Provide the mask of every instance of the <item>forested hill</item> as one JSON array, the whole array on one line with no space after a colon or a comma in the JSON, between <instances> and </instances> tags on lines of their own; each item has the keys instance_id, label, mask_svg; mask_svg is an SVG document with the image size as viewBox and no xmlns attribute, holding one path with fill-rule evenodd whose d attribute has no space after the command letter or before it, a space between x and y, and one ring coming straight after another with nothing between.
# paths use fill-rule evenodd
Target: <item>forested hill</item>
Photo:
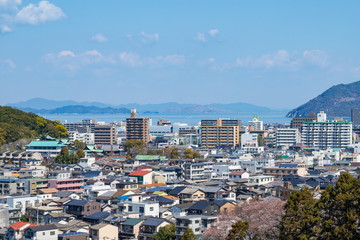
<instances>
[{"instance_id":1,"label":"forested hill","mask_svg":"<svg viewBox=\"0 0 360 240\"><path fill-rule=\"evenodd\" d=\"M67 136L67 130L60 122L56 121L51 121L32 113L27 113L17 109L10 107L4 107L0 106L0 146L7 143L13 142L20 139L25 138L29 138L40 137L48 135L52 137L58 138Z\"/></svg>"},{"instance_id":2,"label":"forested hill","mask_svg":"<svg viewBox=\"0 0 360 240\"><path fill-rule=\"evenodd\" d=\"M307 116L310 111L316 113L320 111L324 111L331 117L349 117L351 114L351 109L356 108L360 108L360 81L359 81L348 84L342 84L336 85L330 88L315 98L304 104L294 109L287 114L287 117Z\"/></svg>"}]
</instances>

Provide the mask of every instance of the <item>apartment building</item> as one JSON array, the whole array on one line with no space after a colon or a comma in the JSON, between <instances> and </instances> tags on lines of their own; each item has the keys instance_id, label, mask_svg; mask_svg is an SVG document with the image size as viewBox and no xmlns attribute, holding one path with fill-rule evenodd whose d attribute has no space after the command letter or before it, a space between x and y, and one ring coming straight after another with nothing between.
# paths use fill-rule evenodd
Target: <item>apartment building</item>
<instances>
[{"instance_id":1,"label":"apartment building","mask_svg":"<svg viewBox=\"0 0 360 240\"><path fill-rule=\"evenodd\" d=\"M116 143L116 130L114 126L108 125L99 125L94 128L94 141L96 145L115 145Z\"/></svg>"},{"instance_id":2,"label":"apartment building","mask_svg":"<svg viewBox=\"0 0 360 240\"><path fill-rule=\"evenodd\" d=\"M316 120L316 115L313 113L309 113L307 117L296 117L292 118L290 126L292 128L302 129L301 128L303 124L303 123L307 122L311 122Z\"/></svg>"},{"instance_id":3,"label":"apartment building","mask_svg":"<svg viewBox=\"0 0 360 240\"><path fill-rule=\"evenodd\" d=\"M91 120L85 119L87 120L82 120L81 122L69 123L64 123L64 126L67 128L68 132L75 131L76 131L80 133L94 133L94 129L97 125L97 121L95 120Z\"/></svg>"},{"instance_id":4,"label":"apartment building","mask_svg":"<svg viewBox=\"0 0 360 240\"><path fill-rule=\"evenodd\" d=\"M282 177L290 175L293 175L304 176L308 174L305 164L299 163L282 163L284 164L280 164L280 166L271 167L263 168L263 174L265 175L269 175L274 176L275 179L282 179Z\"/></svg>"},{"instance_id":5,"label":"apartment building","mask_svg":"<svg viewBox=\"0 0 360 240\"><path fill-rule=\"evenodd\" d=\"M150 142L149 131L149 118L142 118L136 117L136 109L132 109L131 111L130 118L126 118L126 140L140 140L146 143Z\"/></svg>"},{"instance_id":6,"label":"apartment building","mask_svg":"<svg viewBox=\"0 0 360 240\"><path fill-rule=\"evenodd\" d=\"M311 122L307 122L303 123L301 134L302 142L305 146L309 146L321 149L332 148L344 148L351 144L352 144L352 122L342 121L328 121L325 112L320 112L317 116L317 121Z\"/></svg>"},{"instance_id":7,"label":"apartment building","mask_svg":"<svg viewBox=\"0 0 360 240\"><path fill-rule=\"evenodd\" d=\"M241 120L219 119L215 120L201 120L201 144L203 148L231 147L232 148L236 147L240 143L240 139L239 134L241 124Z\"/></svg>"},{"instance_id":8,"label":"apartment building","mask_svg":"<svg viewBox=\"0 0 360 240\"><path fill-rule=\"evenodd\" d=\"M301 142L301 138L300 136L299 129L297 128L277 128L276 131L276 146L279 147L287 147L295 145Z\"/></svg>"}]
</instances>

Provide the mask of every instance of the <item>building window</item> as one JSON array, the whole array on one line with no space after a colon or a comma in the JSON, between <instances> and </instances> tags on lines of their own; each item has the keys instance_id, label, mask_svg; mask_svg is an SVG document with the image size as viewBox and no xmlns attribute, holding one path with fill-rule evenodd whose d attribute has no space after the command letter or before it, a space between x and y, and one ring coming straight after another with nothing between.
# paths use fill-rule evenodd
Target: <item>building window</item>
<instances>
[{"instance_id":1,"label":"building window","mask_svg":"<svg viewBox=\"0 0 360 240\"><path fill-rule=\"evenodd\" d=\"M50 234L51 235L55 235L55 231L51 231Z\"/></svg>"}]
</instances>

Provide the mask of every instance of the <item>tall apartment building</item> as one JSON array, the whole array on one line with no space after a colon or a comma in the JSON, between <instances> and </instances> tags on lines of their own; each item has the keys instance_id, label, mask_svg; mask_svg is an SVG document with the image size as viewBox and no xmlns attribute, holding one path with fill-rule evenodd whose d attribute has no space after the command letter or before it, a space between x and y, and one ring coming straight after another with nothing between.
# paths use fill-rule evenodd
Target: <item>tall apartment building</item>
<instances>
[{"instance_id":1,"label":"tall apartment building","mask_svg":"<svg viewBox=\"0 0 360 240\"><path fill-rule=\"evenodd\" d=\"M263 121L261 121L260 122L259 117L254 117L253 116L252 121L248 121L249 129L251 131L260 131L264 130L263 123Z\"/></svg>"},{"instance_id":2,"label":"tall apartment building","mask_svg":"<svg viewBox=\"0 0 360 240\"><path fill-rule=\"evenodd\" d=\"M351 144L352 144L352 122L340 121L328 121L324 112L320 112L317 116L317 120L313 122L307 122L303 123L302 132L302 143L307 146L310 146L322 149L331 148L344 148Z\"/></svg>"},{"instance_id":3,"label":"tall apartment building","mask_svg":"<svg viewBox=\"0 0 360 240\"><path fill-rule=\"evenodd\" d=\"M290 127L293 128L301 129L302 126L304 122L311 122L316 120L316 116L315 113L309 113L307 117L295 117L291 120L291 124Z\"/></svg>"},{"instance_id":4,"label":"tall apartment building","mask_svg":"<svg viewBox=\"0 0 360 240\"><path fill-rule=\"evenodd\" d=\"M241 124L241 120L219 119L215 120L201 120L201 144L203 148L229 147L235 147L240 143L240 139L239 132Z\"/></svg>"},{"instance_id":5,"label":"tall apartment building","mask_svg":"<svg viewBox=\"0 0 360 240\"><path fill-rule=\"evenodd\" d=\"M301 142L301 138L300 136L299 129L295 128L277 128L276 131L276 146L278 147L287 146L287 147L295 145Z\"/></svg>"},{"instance_id":6,"label":"tall apartment building","mask_svg":"<svg viewBox=\"0 0 360 240\"><path fill-rule=\"evenodd\" d=\"M130 118L126 118L126 140L134 140L132 139L140 140L146 143L150 142L149 133L149 118L140 118L136 117L136 109L132 109L131 112Z\"/></svg>"},{"instance_id":7,"label":"tall apartment building","mask_svg":"<svg viewBox=\"0 0 360 240\"><path fill-rule=\"evenodd\" d=\"M70 123L64 123L64 125L70 133L70 131L77 131L80 133L94 133L94 129L97 125L97 121L95 120L91 120L85 119L80 122Z\"/></svg>"},{"instance_id":8,"label":"tall apartment building","mask_svg":"<svg viewBox=\"0 0 360 240\"><path fill-rule=\"evenodd\" d=\"M116 130L114 126L108 125L99 125L94 128L94 141L96 145L115 145L116 143Z\"/></svg>"}]
</instances>

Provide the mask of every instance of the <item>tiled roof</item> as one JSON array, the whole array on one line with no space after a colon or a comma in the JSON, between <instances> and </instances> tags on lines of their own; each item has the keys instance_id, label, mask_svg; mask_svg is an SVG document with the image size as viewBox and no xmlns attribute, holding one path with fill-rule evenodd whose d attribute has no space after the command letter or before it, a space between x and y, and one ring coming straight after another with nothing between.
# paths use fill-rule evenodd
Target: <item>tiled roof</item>
<instances>
[{"instance_id":1,"label":"tiled roof","mask_svg":"<svg viewBox=\"0 0 360 240\"><path fill-rule=\"evenodd\" d=\"M46 188L42 189L39 189L40 192L47 194L53 193L57 193L59 191L55 188Z\"/></svg>"},{"instance_id":2,"label":"tiled roof","mask_svg":"<svg viewBox=\"0 0 360 240\"><path fill-rule=\"evenodd\" d=\"M15 222L15 223L9 226L8 228L13 228L14 230L18 230L23 227L27 225L28 225L27 227L35 226L34 224L30 224L27 222Z\"/></svg>"},{"instance_id":3,"label":"tiled roof","mask_svg":"<svg viewBox=\"0 0 360 240\"><path fill-rule=\"evenodd\" d=\"M136 171L131 173L130 172L129 176L144 176L152 172L150 171Z\"/></svg>"},{"instance_id":4,"label":"tiled roof","mask_svg":"<svg viewBox=\"0 0 360 240\"><path fill-rule=\"evenodd\" d=\"M142 219L131 218L127 220L121 225L127 225L134 226L143 221L145 220Z\"/></svg>"}]
</instances>

